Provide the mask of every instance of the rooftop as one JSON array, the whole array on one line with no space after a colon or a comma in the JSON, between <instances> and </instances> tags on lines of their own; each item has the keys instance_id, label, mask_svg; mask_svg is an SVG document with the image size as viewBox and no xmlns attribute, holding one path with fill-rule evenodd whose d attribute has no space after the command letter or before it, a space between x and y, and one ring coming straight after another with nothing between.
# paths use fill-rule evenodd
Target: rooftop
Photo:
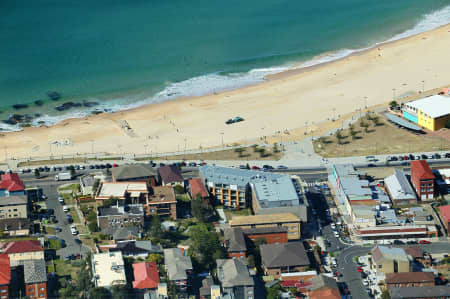
<instances>
[{"instance_id":1,"label":"rooftop","mask_svg":"<svg viewBox=\"0 0 450 299\"><path fill-rule=\"evenodd\" d=\"M311 290L333 289L338 289L338 286L336 280L333 278L322 274L316 276L311 279L313 284L311 288Z\"/></svg>"},{"instance_id":2,"label":"rooftop","mask_svg":"<svg viewBox=\"0 0 450 299\"><path fill-rule=\"evenodd\" d=\"M438 118L450 114L450 97L441 95L434 95L429 97L424 98L414 101L406 103L406 105L413 107L420 110L424 113L433 118Z\"/></svg>"},{"instance_id":3,"label":"rooftop","mask_svg":"<svg viewBox=\"0 0 450 299\"><path fill-rule=\"evenodd\" d=\"M10 262L9 256L6 254L0 254L0 285L9 284L11 279L11 275Z\"/></svg>"},{"instance_id":4,"label":"rooftop","mask_svg":"<svg viewBox=\"0 0 450 299\"><path fill-rule=\"evenodd\" d=\"M422 287L398 287L400 288L394 287L390 288L391 299L416 298L448 298L450 295L450 286L424 286Z\"/></svg>"},{"instance_id":5,"label":"rooftop","mask_svg":"<svg viewBox=\"0 0 450 299\"><path fill-rule=\"evenodd\" d=\"M121 251L116 252L100 253L93 255L93 267L94 277L96 281L96 287L109 287L115 285L121 285L126 284L126 280L125 273L123 257Z\"/></svg>"},{"instance_id":6,"label":"rooftop","mask_svg":"<svg viewBox=\"0 0 450 299\"><path fill-rule=\"evenodd\" d=\"M45 261L44 259L40 259L38 260L34 259L32 260L27 260L23 261L24 273L24 280L26 284L31 284L35 283L46 282L47 280L46 268Z\"/></svg>"},{"instance_id":7,"label":"rooftop","mask_svg":"<svg viewBox=\"0 0 450 299\"><path fill-rule=\"evenodd\" d=\"M154 186L156 187L152 187L152 193L150 197L149 198L149 203L176 203L176 198L174 190L175 189L171 186Z\"/></svg>"},{"instance_id":8,"label":"rooftop","mask_svg":"<svg viewBox=\"0 0 450 299\"><path fill-rule=\"evenodd\" d=\"M267 172L252 170L241 169L237 168L216 166L204 165L198 168L204 179L205 179L209 182L228 185L235 185L238 189L242 189L246 187L250 182L260 181L264 181L277 180L285 175L280 174L271 172Z\"/></svg>"},{"instance_id":9,"label":"rooftop","mask_svg":"<svg viewBox=\"0 0 450 299\"><path fill-rule=\"evenodd\" d=\"M144 262L138 263L133 264L133 268L134 276L135 280L133 282L133 288L140 289L153 289L157 288L160 281L158 269L156 262Z\"/></svg>"},{"instance_id":10,"label":"rooftop","mask_svg":"<svg viewBox=\"0 0 450 299\"><path fill-rule=\"evenodd\" d=\"M41 245L40 241L34 240L23 240L19 241L15 241L3 243L0 243L0 252L7 253L7 254L20 253L30 252L43 251L44 249Z\"/></svg>"},{"instance_id":11,"label":"rooftop","mask_svg":"<svg viewBox=\"0 0 450 299\"><path fill-rule=\"evenodd\" d=\"M280 214L259 215L239 216L233 216L230 222L230 226L252 225L250 224L268 224L288 222L300 222L299 217L291 213L282 213Z\"/></svg>"},{"instance_id":12,"label":"rooftop","mask_svg":"<svg viewBox=\"0 0 450 299\"><path fill-rule=\"evenodd\" d=\"M389 191L390 194L393 200L400 199L416 199L415 193L411 185L403 172L398 169L394 169L394 174L384 179L385 185Z\"/></svg>"},{"instance_id":13,"label":"rooftop","mask_svg":"<svg viewBox=\"0 0 450 299\"><path fill-rule=\"evenodd\" d=\"M245 251L248 249L247 248L243 232L244 231L240 228L231 228L225 230L225 234L224 235L228 249L227 247L228 252Z\"/></svg>"},{"instance_id":14,"label":"rooftop","mask_svg":"<svg viewBox=\"0 0 450 299\"><path fill-rule=\"evenodd\" d=\"M132 205L118 206L120 205L108 207L98 207L98 216L102 217L103 216L111 216L132 215L144 215L144 210L142 205L140 204L130 204Z\"/></svg>"},{"instance_id":15,"label":"rooftop","mask_svg":"<svg viewBox=\"0 0 450 299\"><path fill-rule=\"evenodd\" d=\"M242 229L243 233L247 235L255 234L259 234L278 233L287 233L288 229L285 227L255 227L257 228Z\"/></svg>"},{"instance_id":16,"label":"rooftop","mask_svg":"<svg viewBox=\"0 0 450 299\"><path fill-rule=\"evenodd\" d=\"M205 186L204 185L200 178L193 178L189 180L189 184L191 192L191 196L194 198L198 195L200 195L201 198L205 198L209 196Z\"/></svg>"},{"instance_id":17,"label":"rooftop","mask_svg":"<svg viewBox=\"0 0 450 299\"><path fill-rule=\"evenodd\" d=\"M428 164L425 160L414 160L416 161L411 161L410 166L411 164L411 175L418 178L422 180L434 179L435 177Z\"/></svg>"},{"instance_id":18,"label":"rooftop","mask_svg":"<svg viewBox=\"0 0 450 299\"><path fill-rule=\"evenodd\" d=\"M190 256L184 256L181 252L181 248L171 248L169 249L164 249L164 262L167 268L169 280L178 280L187 279L187 275L186 271L194 269L193 268Z\"/></svg>"},{"instance_id":19,"label":"rooftop","mask_svg":"<svg viewBox=\"0 0 450 299\"><path fill-rule=\"evenodd\" d=\"M128 192L133 197L138 197L142 193L148 193L147 183L143 182L106 182L101 184L100 190L97 195L98 197L105 198L115 197L116 198L124 198Z\"/></svg>"},{"instance_id":20,"label":"rooftop","mask_svg":"<svg viewBox=\"0 0 450 299\"><path fill-rule=\"evenodd\" d=\"M261 257L262 262L266 268L274 268L290 266L304 266L311 265L302 242L291 242L290 243L272 244L266 244L260 245Z\"/></svg>"},{"instance_id":21,"label":"rooftop","mask_svg":"<svg viewBox=\"0 0 450 299\"><path fill-rule=\"evenodd\" d=\"M81 184L85 187L91 187L93 186L95 181L94 176L90 175L85 175L80 178Z\"/></svg>"},{"instance_id":22,"label":"rooftop","mask_svg":"<svg viewBox=\"0 0 450 299\"><path fill-rule=\"evenodd\" d=\"M168 165L158 168L158 172L160 176L162 181L165 183L172 183L183 182L184 180L182 175L178 167L174 165Z\"/></svg>"},{"instance_id":23,"label":"rooftop","mask_svg":"<svg viewBox=\"0 0 450 299\"><path fill-rule=\"evenodd\" d=\"M390 273L386 274L385 282L389 284L398 283L414 283L433 282L434 284L434 274L431 272L398 272L396 273Z\"/></svg>"},{"instance_id":24,"label":"rooftop","mask_svg":"<svg viewBox=\"0 0 450 299\"><path fill-rule=\"evenodd\" d=\"M256 180L252 180L251 183L252 186L259 204L263 208L275 207L290 206L299 206L299 198L296 191L290 176L286 175L279 176L281 177L268 179L266 178L260 178Z\"/></svg>"},{"instance_id":25,"label":"rooftop","mask_svg":"<svg viewBox=\"0 0 450 299\"><path fill-rule=\"evenodd\" d=\"M0 230L7 231L12 231L26 229L30 229L31 223L31 221L27 218L8 218L4 219L0 219Z\"/></svg>"},{"instance_id":26,"label":"rooftop","mask_svg":"<svg viewBox=\"0 0 450 299\"><path fill-rule=\"evenodd\" d=\"M5 197L0 197L0 206L5 206L20 205L24 205L28 204L28 199L27 195L15 195L11 196Z\"/></svg>"},{"instance_id":27,"label":"rooftop","mask_svg":"<svg viewBox=\"0 0 450 299\"><path fill-rule=\"evenodd\" d=\"M130 165L123 165L118 167L112 168L112 174L113 178L117 181L131 180L142 179L146 179L153 176L156 176L156 172L150 164L134 164Z\"/></svg>"},{"instance_id":28,"label":"rooftop","mask_svg":"<svg viewBox=\"0 0 450 299\"><path fill-rule=\"evenodd\" d=\"M410 260L408 256L403 248L390 247L384 246L380 246L378 245L371 250L372 253L372 257L375 263L377 263L383 259L401 261L409 262Z\"/></svg>"},{"instance_id":29,"label":"rooftop","mask_svg":"<svg viewBox=\"0 0 450 299\"><path fill-rule=\"evenodd\" d=\"M1 189L6 189L11 192L25 190L25 187L22 181L19 177L17 173L7 173L1 175L0 188Z\"/></svg>"},{"instance_id":30,"label":"rooftop","mask_svg":"<svg viewBox=\"0 0 450 299\"><path fill-rule=\"evenodd\" d=\"M249 272L247 260L244 258L237 258L235 259L217 259L217 275L219 280L224 288L240 286L254 286L254 281Z\"/></svg>"}]
</instances>

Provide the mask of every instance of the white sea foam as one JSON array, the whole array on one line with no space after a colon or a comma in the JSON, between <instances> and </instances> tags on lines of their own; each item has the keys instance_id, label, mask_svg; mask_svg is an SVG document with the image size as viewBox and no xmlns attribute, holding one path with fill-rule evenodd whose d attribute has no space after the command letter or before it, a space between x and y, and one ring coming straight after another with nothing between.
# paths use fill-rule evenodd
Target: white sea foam
<instances>
[{"instance_id":1,"label":"white sea foam","mask_svg":"<svg viewBox=\"0 0 450 299\"><path fill-rule=\"evenodd\" d=\"M95 110L111 112L138 107L147 104L155 103L180 97L198 96L218 92L229 90L257 83L262 82L267 75L278 73L293 68L303 68L329 62L343 58L356 52L360 52L369 49L385 42L394 41L436 28L450 23L450 5L440 10L425 15L414 27L394 36L386 41L375 44L369 47L357 49L344 49L328 54L323 55L300 64L255 69L242 73L234 73L223 75L216 73L194 77L184 81L178 82L168 83L164 89L155 95L149 97L129 99L119 98L101 102L99 106L95 107ZM91 113L92 109L80 111L72 111L59 115L44 115L33 120L32 125L37 126L42 122L48 125L52 125L69 118L81 118ZM13 126L1 123L0 130L4 130L15 131L20 130L20 126Z\"/></svg>"}]
</instances>

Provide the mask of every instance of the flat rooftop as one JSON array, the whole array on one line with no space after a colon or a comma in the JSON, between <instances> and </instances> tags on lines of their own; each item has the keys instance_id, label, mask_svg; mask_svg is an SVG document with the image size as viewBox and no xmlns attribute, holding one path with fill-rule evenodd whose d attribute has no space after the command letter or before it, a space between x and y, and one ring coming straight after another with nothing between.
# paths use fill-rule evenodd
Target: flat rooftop
<instances>
[{"instance_id":1,"label":"flat rooftop","mask_svg":"<svg viewBox=\"0 0 450 299\"><path fill-rule=\"evenodd\" d=\"M233 216L230 222L230 226L248 225L253 224L269 224L273 223L294 222L300 222L300 218L291 213L283 213L281 214L258 215L242 216Z\"/></svg>"},{"instance_id":2,"label":"flat rooftop","mask_svg":"<svg viewBox=\"0 0 450 299\"><path fill-rule=\"evenodd\" d=\"M260 206L264 208L287 206L299 206L299 199L291 178L287 175L276 178L268 180L266 179L259 179L251 183L256 194L256 196Z\"/></svg>"},{"instance_id":3,"label":"flat rooftop","mask_svg":"<svg viewBox=\"0 0 450 299\"><path fill-rule=\"evenodd\" d=\"M124 262L121 251L114 251L116 252L101 253L93 255L93 266L94 276L96 279L96 283L98 287L107 287L115 285L121 285L126 284L126 279L124 266Z\"/></svg>"},{"instance_id":4,"label":"flat rooftop","mask_svg":"<svg viewBox=\"0 0 450 299\"><path fill-rule=\"evenodd\" d=\"M101 185L101 188L97 196L106 198L113 197L124 198L126 193L130 193L132 197L139 196L140 193L148 193L147 184L144 182L106 182Z\"/></svg>"},{"instance_id":5,"label":"flat rooftop","mask_svg":"<svg viewBox=\"0 0 450 299\"><path fill-rule=\"evenodd\" d=\"M434 95L429 97L406 103L406 105L420 110L428 116L434 118L438 118L450 114L450 97L441 95Z\"/></svg>"}]
</instances>

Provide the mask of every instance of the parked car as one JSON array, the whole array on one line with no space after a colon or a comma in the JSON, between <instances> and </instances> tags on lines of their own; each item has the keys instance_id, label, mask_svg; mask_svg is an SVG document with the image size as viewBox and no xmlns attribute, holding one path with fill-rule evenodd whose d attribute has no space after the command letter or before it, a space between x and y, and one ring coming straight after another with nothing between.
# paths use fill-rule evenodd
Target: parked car
<instances>
[{"instance_id":1,"label":"parked car","mask_svg":"<svg viewBox=\"0 0 450 299\"><path fill-rule=\"evenodd\" d=\"M422 154L421 157L421 158L425 160L426 159L428 159L428 156L426 154Z\"/></svg>"},{"instance_id":2,"label":"parked car","mask_svg":"<svg viewBox=\"0 0 450 299\"><path fill-rule=\"evenodd\" d=\"M441 159L441 155L437 153L436 152L433 156L434 159Z\"/></svg>"},{"instance_id":3,"label":"parked car","mask_svg":"<svg viewBox=\"0 0 450 299\"><path fill-rule=\"evenodd\" d=\"M393 244L396 245L404 245L405 243L403 241L399 240L394 240Z\"/></svg>"},{"instance_id":4,"label":"parked car","mask_svg":"<svg viewBox=\"0 0 450 299\"><path fill-rule=\"evenodd\" d=\"M111 166L114 168L119 166L119 165L115 163ZM152 165L153 167L153 164Z\"/></svg>"},{"instance_id":5,"label":"parked car","mask_svg":"<svg viewBox=\"0 0 450 299\"><path fill-rule=\"evenodd\" d=\"M430 244L431 242L427 240L421 240L420 239L419 244Z\"/></svg>"},{"instance_id":6,"label":"parked car","mask_svg":"<svg viewBox=\"0 0 450 299\"><path fill-rule=\"evenodd\" d=\"M255 170L260 170L260 167L256 166L252 166L252 169Z\"/></svg>"},{"instance_id":7,"label":"parked car","mask_svg":"<svg viewBox=\"0 0 450 299\"><path fill-rule=\"evenodd\" d=\"M407 240L407 244L417 244L417 241L413 240L409 240L408 242Z\"/></svg>"},{"instance_id":8,"label":"parked car","mask_svg":"<svg viewBox=\"0 0 450 299\"><path fill-rule=\"evenodd\" d=\"M392 158L391 156L389 161L398 161L398 158L396 156L392 156Z\"/></svg>"},{"instance_id":9,"label":"parked car","mask_svg":"<svg viewBox=\"0 0 450 299\"><path fill-rule=\"evenodd\" d=\"M357 269L357 271L361 273L362 271L363 273L363 268L360 266L358 266Z\"/></svg>"},{"instance_id":10,"label":"parked car","mask_svg":"<svg viewBox=\"0 0 450 299\"><path fill-rule=\"evenodd\" d=\"M277 169L287 169L289 168L283 165L279 165L278 167L277 165Z\"/></svg>"},{"instance_id":11,"label":"parked car","mask_svg":"<svg viewBox=\"0 0 450 299\"><path fill-rule=\"evenodd\" d=\"M415 156L411 154L409 154L410 161L411 160L415 160Z\"/></svg>"},{"instance_id":12,"label":"parked car","mask_svg":"<svg viewBox=\"0 0 450 299\"><path fill-rule=\"evenodd\" d=\"M445 156L445 158L450 158L450 153L446 153Z\"/></svg>"},{"instance_id":13,"label":"parked car","mask_svg":"<svg viewBox=\"0 0 450 299\"><path fill-rule=\"evenodd\" d=\"M189 165L191 167L195 167L198 165L194 162L190 162Z\"/></svg>"}]
</instances>

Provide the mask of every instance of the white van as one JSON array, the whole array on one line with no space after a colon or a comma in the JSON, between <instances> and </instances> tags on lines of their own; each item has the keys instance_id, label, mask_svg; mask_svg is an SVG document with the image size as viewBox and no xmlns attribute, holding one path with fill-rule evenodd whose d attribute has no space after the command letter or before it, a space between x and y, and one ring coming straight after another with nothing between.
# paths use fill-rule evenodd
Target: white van
<instances>
[{"instance_id":1,"label":"white van","mask_svg":"<svg viewBox=\"0 0 450 299\"><path fill-rule=\"evenodd\" d=\"M63 211L66 212L70 211L69 210L69 209L65 204L63 207Z\"/></svg>"}]
</instances>

